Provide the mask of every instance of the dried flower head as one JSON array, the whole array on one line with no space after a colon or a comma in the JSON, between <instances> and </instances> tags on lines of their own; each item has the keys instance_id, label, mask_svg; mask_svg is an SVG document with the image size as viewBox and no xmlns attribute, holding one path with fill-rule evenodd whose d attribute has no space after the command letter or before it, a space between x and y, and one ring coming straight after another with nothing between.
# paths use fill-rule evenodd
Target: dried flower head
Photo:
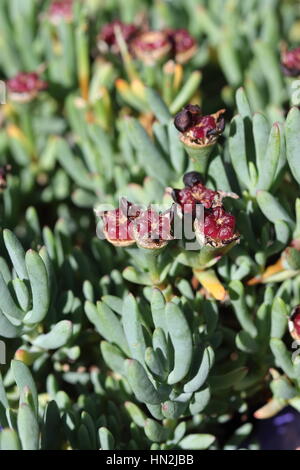
<instances>
[{"instance_id":1,"label":"dried flower head","mask_svg":"<svg viewBox=\"0 0 300 470\"><path fill-rule=\"evenodd\" d=\"M199 121L202 115L202 113L201 108L197 105L188 104L175 116L174 123L175 127L181 132L185 132L186 131L190 128L196 125Z\"/></svg>"},{"instance_id":2,"label":"dried flower head","mask_svg":"<svg viewBox=\"0 0 300 470\"><path fill-rule=\"evenodd\" d=\"M138 34L131 43L131 50L135 57L143 62L148 65L153 65L161 62L167 59L170 53L172 48L172 44L168 36L165 32L161 31L149 31Z\"/></svg>"},{"instance_id":3,"label":"dried flower head","mask_svg":"<svg viewBox=\"0 0 300 470\"><path fill-rule=\"evenodd\" d=\"M115 54L119 53L119 46L117 40L117 36L116 34L118 27L123 37L125 42L129 45L131 41L138 32L138 27L132 24L127 24L117 20L114 21L103 26L101 31L98 37L98 47L101 52L104 53L110 52Z\"/></svg>"},{"instance_id":4,"label":"dried flower head","mask_svg":"<svg viewBox=\"0 0 300 470\"><path fill-rule=\"evenodd\" d=\"M71 22L73 18L73 0L56 0L51 3L48 11L48 15L49 19L53 24L57 25L60 21L64 21Z\"/></svg>"},{"instance_id":5,"label":"dried flower head","mask_svg":"<svg viewBox=\"0 0 300 470\"><path fill-rule=\"evenodd\" d=\"M197 204L202 204L205 209L213 209L218 207L222 207L224 197L239 198L235 193L229 193L222 191L217 191L207 188L201 181L201 177L200 173L194 171L184 174L183 181L186 186L182 189L172 189L172 196L174 200L180 207L183 213L190 212L194 210Z\"/></svg>"},{"instance_id":6,"label":"dried flower head","mask_svg":"<svg viewBox=\"0 0 300 470\"><path fill-rule=\"evenodd\" d=\"M143 248L150 249L160 249L166 246L168 242L173 239L172 230L173 213L169 210L163 213L159 213L151 208L141 211L138 217L133 221L133 235L138 245Z\"/></svg>"},{"instance_id":7,"label":"dried flower head","mask_svg":"<svg viewBox=\"0 0 300 470\"><path fill-rule=\"evenodd\" d=\"M183 178L185 185L184 189L173 189L171 193L174 200L177 204L177 212L181 218L186 214L191 214L195 218L194 223L194 228L198 239L201 245L210 245L216 247L226 245L239 238L239 234L235 230L235 217L231 214L225 211L223 204L224 197L239 198L235 193L227 193L223 191L217 191L207 188L201 181L201 175L197 172L193 171L185 174ZM199 205L203 206L203 217L199 217L196 210Z\"/></svg>"},{"instance_id":8,"label":"dried flower head","mask_svg":"<svg viewBox=\"0 0 300 470\"><path fill-rule=\"evenodd\" d=\"M296 76L300 75L300 47L296 48L288 51L287 49L283 49L281 55L281 62L283 71L285 75L290 76Z\"/></svg>"},{"instance_id":9,"label":"dried flower head","mask_svg":"<svg viewBox=\"0 0 300 470\"><path fill-rule=\"evenodd\" d=\"M183 64L189 61L195 54L197 50L196 42L194 38L190 35L188 31L184 29L168 29L166 31L173 46L173 52L175 60L180 63Z\"/></svg>"},{"instance_id":10,"label":"dried flower head","mask_svg":"<svg viewBox=\"0 0 300 470\"><path fill-rule=\"evenodd\" d=\"M203 115L199 106L188 105L175 116L174 123L175 127L182 133L181 137L181 141L187 146L196 148L200 146L204 146L212 144L216 142L220 134L224 131L225 123L224 119L222 116L225 112L225 108L213 114L209 115Z\"/></svg>"},{"instance_id":11,"label":"dried flower head","mask_svg":"<svg viewBox=\"0 0 300 470\"><path fill-rule=\"evenodd\" d=\"M123 208L117 208L117 209L101 212L96 214L103 218L103 232L107 241L108 241L115 246L122 247L133 245L135 241L133 237L133 229L132 220L128 217Z\"/></svg>"},{"instance_id":12,"label":"dried flower head","mask_svg":"<svg viewBox=\"0 0 300 470\"><path fill-rule=\"evenodd\" d=\"M9 94L9 98L13 101L23 103L29 102L36 98L36 97L40 91L45 90L48 86L47 82L41 80L38 74L34 72L30 73L20 73L7 81L7 86Z\"/></svg>"}]
</instances>

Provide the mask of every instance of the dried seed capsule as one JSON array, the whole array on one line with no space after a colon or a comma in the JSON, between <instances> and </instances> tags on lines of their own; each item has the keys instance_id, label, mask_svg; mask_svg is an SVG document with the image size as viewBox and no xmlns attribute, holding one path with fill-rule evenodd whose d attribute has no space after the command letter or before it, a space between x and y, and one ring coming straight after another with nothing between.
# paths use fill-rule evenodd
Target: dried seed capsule
<instances>
[{"instance_id":1,"label":"dried seed capsule","mask_svg":"<svg viewBox=\"0 0 300 470\"><path fill-rule=\"evenodd\" d=\"M138 32L138 28L132 24L127 24L122 22L118 20L113 21L113 22L105 24L102 29L98 37L98 44L99 50L103 53L111 52L115 54L119 53L119 48L116 35L116 29L119 28L125 42L128 44Z\"/></svg>"},{"instance_id":2,"label":"dried seed capsule","mask_svg":"<svg viewBox=\"0 0 300 470\"><path fill-rule=\"evenodd\" d=\"M172 48L172 44L167 34L161 31L148 31L140 34L136 36L131 43L131 51L136 57L147 65L153 65L167 60Z\"/></svg>"},{"instance_id":3,"label":"dried seed capsule","mask_svg":"<svg viewBox=\"0 0 300 470\"><path fill-rule=\"evenodd\" d=\"M202 184L200 180L200 173L196 172L190 172L186 174L182 177L186 187L180 190L178 189L173 189L171 194L175 202L181 205L183 212L186 212L184 206L188 207L191 206L193 207L197 204L202 204L205 209L215 208L218 207L222 207L223 203L223 198L226 197L237 198L238 196L233 193L228 193L221 191L216 191L209 188ZM190 209L187 211L190 212Z\"/></svg>"},{"instance_id":4,"label":"dried seed capsule","mask_svg":"<svg viewBox=\"0 0 300 470\"><path fill-rule=\"evenodd\" d=\"M224 208L218 207L216 208L205 212L204 223L204 235L215 240L218 240L222 241L226 240L230 240L234 237L235 231L235 217L229 213L225 212Z\"/></svg>"},{"instance_id":5,"label":"dried seed capsule","mask_svg":"<svg viewBox=\"0 0 300 470\"><path fill-rule=\"evenodd\" d=\"M109 211L105 211L101 216L103 220L104 225L103 230L105 237L109 242L115 246L123 247L131 245L135 243L132 230L133 228L131 221L124 215L122 211L119 208L114 210Z\"/></svg>"},{"instance_id":6,"label":"dried seed capsule","mask_svg":"<svg viewBox=\"0 0 300 470\"><path fill-rule=\"evenodd\" d=\"M174 124L177 130L181 131L179 132L184 132L190 128L192 124L193 123L191 114L185 109L184 109L176 115L174 120Z\"/></svg>"},{"instance_id":7,"label":"dried seed capsule","mask_svg":"<svg viewBox=\"0 0 300 470\"><path fill-rule=\"evenodd\" d=\"M205 174L210 154L218 139L219 135L223 132L225 124L224 120L222 116L225 112L225 108L213 114L203 116L199 107L195 109L190 105L185 107L182 111L175 116L174 124L177 129L181 132L180 139L193 163L195 170L198 170L201 174Z\"/></svg>"},{"instance_id":8,"label":"dried seed capsule","mask_svg":"<svg viewBox=\"0 0 300 470\"><path fill-rule=\"evenodd\" d=\"M138 245L143 248L150 249L159 249L165 247L169 241L173 239L172 231L173 211L169 210L163 213L159 213L150 208L149 207L146 211L141 211L138 217L133 221L133 235Z\"/></svg>"},{"instance_id":9,"label":"dried seed capsule","mask_svg":"<svg viewBox=\"0 0 300 470\"><path fill-rule=\"evenodd\" d=\"M45 90L48 86L47 82L41 80L37 73L33 72L34 73L20 73L7 81L7 86L9 94L9 98L13 101L23 103L32 101L36 97L40 91Z\"/></svg>"},{"instance_id":10,"label":"dried seed capsule","mask_svg":"<svg viewBox=\"0 0 300 470\"><path fill-rule=\"evenodd\" d=\"M283 71L285 75L290 76L296 76L300 75L300 47L299 47L289 51L285 49L282 51L281 56L281 62Z\"/></svg>"},{"instance_id":11,"label":"dried seed capsule","mask_svg":"<svg viewBox=\"0 0 300 470\"><path fill-rule=\"evenodd\" d=\"M176 61L182 64L188 62L195 54L197 50L196 42L194 38L190 35L188 31L184 29L176 29L174 30L170 29L166 31L173 45L174 56Z\"/></svg>"},{"instance_id":12,"label":"dried seed capsule","mask_svg":"<svg viewBox=\"0 0 300 470\"><path fill-rule=\"evenodd\" d=\"M174 124L177 129L181 132L185 132L190 128L196 125L199 120L200 120L202 115L201 108L197 105L192 105L190 104L186 106L178 113L177 113L174 119Z\"/></svg>"},{"instance_id":13,"label":"dried seed capsule","mask_svg":"<svg viewBox=\"0 0 300 470\"><path fill-rule=\"evenodd\" d=\"M48 15L50 22L57 25L61 20L63 20L68 22L72 21L73 17L73 0L59 0L57 1L53 1L50 6L48 11Z\"/></svg>"},{"instance_id":14,"label":"dried seed capsule","mask_svg":"<svg viewBox=\"0 0 300 470\"><path fill-rule=\"evenodd\" d=\"M189 188L184 188L180 190L178 189L173 189L171 193L171 195L173 199L180 207L182 211L182 213L193 213L195 209L196 203L191 191Z\"/></svg>"},{"instance_id":15,"label":"dried seed capsule","mask_svg":"<svg viewBox=\"0 0 300 470\"><path fill-rule=\"evenodd\" d=\"M195 171L193 171L186 173L183 177L183 183L184 183L186 187L191 187L198 183L201 183L201 175L200 173Z\"/></svg>"},{"instance_id":16,"label":"dried seed capsule","mask_svg":"<svg viewBox=\"0 0 300 470\"><path fill-rule=\"evenodd\" d=\"M201 245L214 247L217 248L221 248L226 246L233 242L238 241L240 235L235 230L235 223L236 225L235 217L231 214L227 212L221 207L217 207L212 209L204 209L204 218L195 218L194 225L196 236Z\"/></svg>"}]
</instances>

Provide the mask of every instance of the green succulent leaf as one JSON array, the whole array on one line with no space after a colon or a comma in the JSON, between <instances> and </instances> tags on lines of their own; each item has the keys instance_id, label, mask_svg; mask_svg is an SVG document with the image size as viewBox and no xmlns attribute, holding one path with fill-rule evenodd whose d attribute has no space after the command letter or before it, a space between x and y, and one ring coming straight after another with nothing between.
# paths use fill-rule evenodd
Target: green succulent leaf
<instances>
[{"instance_id":1,"label":"green succulent leaf","mask_svg":"<svg viewBox=\"0 0 300 470\"><path fill-rule=\"evenodd\" d=\"M169 302L166 307L166 320L170 337L174 350L174 366L168 378L168 384L175 384L183 379L188 373L191 365L192 357L192 337L188 323L184 315L178 306L172 302Z\"/></svg>"},{"instance_id":2,"label":"green succulent leaf","mask_svg":"<svg viewBox=\"0 0 300 470\"><path fill-rule=\"evenodd\" d=\"M297 182L300 184L299 156L298 156L300 140L299 134L300 126L300 112L297 107L293 107L289 112L286 121L285 126L286 142L287 160L293 175Z\"/></svg>"},{"instance_id":3,"label":"green succulent leaf","mask_svg":"<svg viewBox=\"0 0 300 470\"><path fill-rule=\"evenodd\" d=\"M204 450L208 448L213 444L215 440L215 436L208 434L190 434L182 439L179 443L179 447L182 449L187 450Z\"/></svg>"},{"instance_id":4,"label":"green succulent leaf","mask_svg":"<svg viewBox=\"0 0 300 470\"><path fill-rule=\"evenodd\" d=\"M19 438L17 433L15 430L7 428L8 429L3 429L0 433L0 449L3 450L21 450L21 446Z\"/></svg>"},{"instance_id":5,"label":"green succulent leaf","mask_svg":"<svg viewBox=\"0 0 300 470\"><path fill-rule=\"evenodd\" d=\"M28 312L24 318L24 322L31 324L37 323L43 320L48 311L50 303L50 295L47 271L43 261L39 254L30 249L26 254L25 261L32 292L32 302L33 306L31 311Z\"/></svg>"},{"instance_id":6,"label":"green succulent leaf","mask_svg":"<svg viewBox=\"0 0 300 470\"><path fill-rule=\"evenodd\" d=\"M38 450L39 446L39 427L36 415L30 406L26 403L21 403L18 412L18 432L22 446L22 450Z\"/></svg>"},{"instance_id":7,"label":"green succulent leaf","mask_svg":"<svg viewBox=\"0 0 300 470\"><path fill-rule=\"evenodd\" d=\"M57 323L49 333L38 336L33 342L34 345L46 350L57 349L63 346L65 346L70 339L72 335L73 329L72 323L68 320L63 320Z\"/></svg>"},{"instance_id":8,"label":"green succulent leaf","mask_svg":"<svg viewBox=\"0 0 300 470\"><path fill-rule=\"evenodd\" d=\"M12 360L11 365L12 372L18 388L20 396L24 388L29 389L32 396L34 406L34 410L37 415L38 408L38 398L36 386L34 380L30 371L28 367L22 362L18 360ZM27 412L25 410L25 415Z\"/></svg>"},{"instance_id":9,"label":"green succulent leaf","mask_svg":"<svg viewBox=\"0 0 300 470\"><path fill-rule=\"evenodd\" d=\"M125 366L126 376L138 400L144 403L152 405L156 405L161 403L161 398L158 392L154 387L142 365L137 361L132 359L125 361Z\"/></svg>"}]
</instances>

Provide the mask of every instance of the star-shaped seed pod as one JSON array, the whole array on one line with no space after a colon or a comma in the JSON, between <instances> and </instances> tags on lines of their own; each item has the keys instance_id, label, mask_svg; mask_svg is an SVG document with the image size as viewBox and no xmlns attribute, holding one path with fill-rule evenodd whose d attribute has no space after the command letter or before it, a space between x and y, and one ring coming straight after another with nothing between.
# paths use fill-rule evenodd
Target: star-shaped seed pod
<instances>
[{"instance_id":1,"label":"star-shaped seed pod","mask_svg":"<svg viewBox=\"0 0 300 470\"><path fill-rule=\"evenodd\" d=\"M158 250L164 248L173 239L172 230L173 212L170 210L160 213L151 208L147 208L146 210L141 211L138 217L134 219L133 226L133 236L138 246L145 249L152 250Z\"/></svg>"},{"instance_id":2,"label":"star-shaped seed pod","mask_svg":"<svg viewBox=\"0 0 300 470\"><path fill-rule=\"evenodd\" d=\"M236 221L234 216L228 212L227 212L221 207L217 207L213 209L204 210L204 218L202 219L195 218L194 227L196 237L201 246L210 246L214 248L219 248L224 247L234 242L238 241L240 236L238 232L236 232Z\"/></svg>"},{"instance_id":3,"label":"star-shaped seed pod","mask_svg":"<svg viewBox=\"0 0 300 470\"><path fill-rule=\"evenodd\" d=\"M133 221L138 215L140 210L135 206L124 198L121 198L120 207L112 210L96 211L96 215L102 219L103 223L103 233L107 241L118 247L127 247L135 244L135 240L133 236Z\"/></svg>"},{"instance_id":4,"label":"star-shaped seed pod","mask_svg":"<svg viewBox=\"0 0 300 470\"><path fill-rule=\"evenodd\" d=\"M183 178L185 186L183 189L171 189L171 194L174 200L177 204L176 211L178 216L182 218L187 215L192 215L194 221L193 225L196 236L201 246L209 246L219 248L227 245L239 239L239 235L235 228L236 223L235 218L232 214L226 212L223 206L223 201L224 197L239 198L235 193L229 193L222 191L216 191L206 187L202 182L200 173L194 171L185 174ZM197 211L198 207L202 207L203 211Z\"/></svg>"},{"instance_id":5,"label":"star-shaped seed pod","mask_svg":"<svg viewBox=\"0 0 300 470\"><path fill-rule=\"evenodd\" d=\"M201 173L193 171L185 174L183 180L185 187L182 189L172 189L171 192L173 199L179 206L180 210L184 213L194 212L197 204L202 204L205 209L211 209L223 206L223 199L226 197L230 197L235 199L239 198L237 194L230 192L226 192L218 190L213 190L205 186L202 182Z\"/></svg>"}]
</instances>

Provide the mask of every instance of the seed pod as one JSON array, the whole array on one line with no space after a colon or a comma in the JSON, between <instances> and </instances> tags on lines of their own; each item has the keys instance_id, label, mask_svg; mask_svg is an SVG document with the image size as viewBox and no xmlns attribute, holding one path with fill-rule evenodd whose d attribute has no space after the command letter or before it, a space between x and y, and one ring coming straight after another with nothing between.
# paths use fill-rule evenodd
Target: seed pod
<instances>
[{"instance_id":1,"label":"seed pod","mask_svg":"<svg viewBox=\"0 0 300 470\"><path fill-rule=\"evenodd\" d=\"M30 73L20 73L7 81L7 86L10 100L20 103L26 103L31 101L36 98L36 97L40 91L45 90L48 86L47 82L41 80L38 74L34 72Z\"/></svg>"},{"instance_id":2,"label":"seed pod","mask_svg":"<svg viewBox=\"0 0 300 470\"><path fill-rule=\"evenodd\" d=\"M300 75L300 47L299 47L289 51L285 48L284 47L281 53L281 61L282 69L285 75L294 77Z\"/></svg>"},{"instance_id":3,"label":"seed pod","mask_svg":"<svg viewBox=\"0 0 300 470\"><path fill-rule=\"evenodd\" d=\"M183 176L183 180L186 186L182 190L174 189L171 191L171 195L176 203L180 205L183 213L192 213L197 203L203 205L205 209L213 209L219 207L223 207L223 201L224 197L239 198L235 193L229 193L222 191L216 191L208 188L200 182L200 174L197 172L190 172Z\"/></svg>"},{"instance_id":4,"label":"seed pod","mask_svg":"<svg viewBox=\"0 0 300 470\"><path fill-rule=\"evenodd\" d=\"M133 236L138 246L147 249L154 250L163 248L173 239L172 232L173 211L169 210L163 213L158 213L150 208L149 207L146 211L141 211L138 217L133 221Z\"/></svg>"},{"instance_id":5,"label":"seed pod","mask_svg":"<svg viewBox=\"0 0 300 470\"><path fill-rule=\"evenodd\" d=\"M193 171L186 173L183 177L183 181L186 187L193 187L195 184L200 183L201 183L201 177L200 173L195 171Z\"/></svg>"},{"instance_id":6,"label":"seed pod","mask_svg":"<svg viewBox=\"0 0 300 470\"><path fill-rule=\"evenodd\" d=\"M118 209L107 211L101 214L97 214L102 217L103 221L103 232L107 241L108 241L115 246L121 247L132 246L135 242L132 230L133 228L132 223L120 209Z\"/></svg>"},{"instance_id":7,"label":"seed pod","mask_svg":"<svg viewBox=\"0 0 300 470\"><path fill-rule=\"evenodd\" d=\"M190 128L196 125L199 120L201 120L202 115L201 108L197 105L193 105L189 104L186 106L178 113L177 114L174 119L174 124L177 129L181 132L185 132Z\"/></svg>"},{"instance_id":8,"label":"seed pod","mask_svg":"<svg viewBox=\"0 0 300 470\"><path fill-rule=\"evenodd\" d=\"M178 29L174 30L170 29L166 31L172 43L173 47L173 53L175 57L176 62L181 63L179 64L184 64L190 60L195 54L197 50L196 40L191 36L187 30L183 29Z\"/></svg>"},{"instance_id":9,"label":"seed pod","mask_svg":"<svg viewBox=\"0 0 300 470\"><path fill-rule=\"evenodd\" d=\"M194 226L197 238L203 243L204 239L204 245L209 245L215 247L220 247L228 245L239 238L239 234L235 230L235 223L236 225L235 217L231 214L227 212L221 207L215 207L217 208L206 210L204 212L204 220L195 219Z\"/></svg>"},{"instance_id":10,"label":"seed pod","mask_svg":"<svg viewBox=\"0 0 300 470\"><path fill-rule=\"evenodd\" d=\"M139 216L141 211L141 207L134 204L130 202L124 197L122 197L120 201L120 210L123 214L128 220L132 221Z\"/></svg>"},{"instance_id":11,"label":"seed pod","mask_svg":"<svg viewBox=\"0 0 300 470\"><path fill-rule=\"evenodd\" d=\"M71 22L73 19L73 0L61 0L57 1L53 1L50 6L48 11L48 15L49 21L53 24L57 25L62 21Z\"/></svg>"},{"instance_id":12,"label":"seed pod","mask_svg":"<svg viewBox=\"0 0 300 470\"><path fill-rule=\"evenodd\" d=\"M167 60L172 48L172 44L169 39L167 34L161 31L148 31L140 34L135 38L133 40L130 45L132 53L140 60L147 65L152 66Z\"/></svg>"},{"instance_id":13,"label":"seed pod","mask_svg":"<svg viewBox=\"0 0 300 470\"><path fill-rule=\"evenodd\" d=\"M116 30L118 27L124 40L128 45L130 42L138 32L138 28L133 24L126 24L118 20L109 23L105 24L102 28L100 34L98 35L97 42L98 47L101 53L105 53L110 52L114 54L118 54L120 52L119 47L117 40L116 34Z\"/></svg>"},{"instance_id":14,"label":"seed pod","mask_svg":"<svg viewBox=\"0 0 300 470\"><path fill-rule=\"evenodd\" d=\"M225 122L222 116L225 112L225 108L211 115L202 116L200 108L196 109L192 108L190 104L189 107L185 107L181 112L176 115L174 122L175 127L182 132L180 139L194 164L196 170L198 170L202 175L206 170L209 156L220 135L224 130Z\"/></svg>"},{"instance_id":15,"label":"seed pod","mask_svg":"<svg viewBox=\"0 0 300 470\"><path fill-rule=\"evenodd\" d=\"M185 109L184 109L178 113L175 117L174 122L174 124L177 130L181 131L179 132L184 132L189 129L192 125L192 117L190 113Z\"/></svg>"}]
</instances>

